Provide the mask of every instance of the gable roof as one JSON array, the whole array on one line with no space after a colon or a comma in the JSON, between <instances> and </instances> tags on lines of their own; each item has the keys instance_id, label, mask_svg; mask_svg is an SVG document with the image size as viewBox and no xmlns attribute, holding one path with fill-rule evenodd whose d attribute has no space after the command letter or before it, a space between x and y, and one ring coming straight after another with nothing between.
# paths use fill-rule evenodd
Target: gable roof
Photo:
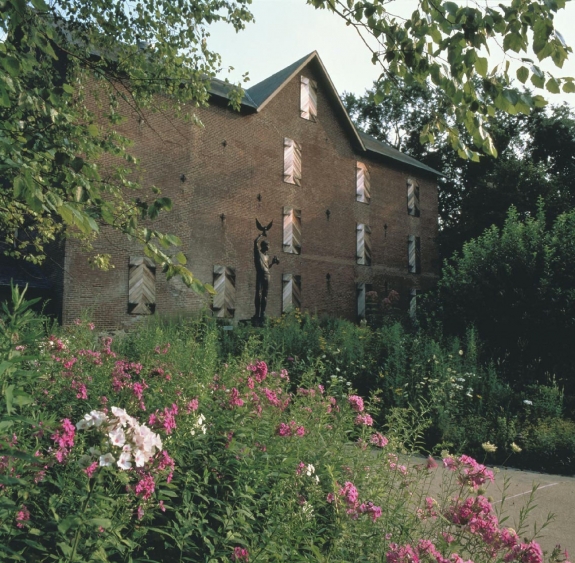
<instances>
[{"instance_id":1,"label":"gable roof","mask_svg":"<svg viewBox=\"0 0 575 563\"><path fill-rule=\"evenodd\" d=\"M342 118L346 128L360 150L369 153L373 153L438 176L443 174L394 148L390 145L360 131L355 127L334 85L317 52L314 51L244 91L244 95L241 102L243 108L259 113L304 67L310 64L314 64L328 85L326 92L334 103L336 110ZM227 100L234 86L221 80L213 79L210 86L210 94Z\"/></svg>"}]
</instances>

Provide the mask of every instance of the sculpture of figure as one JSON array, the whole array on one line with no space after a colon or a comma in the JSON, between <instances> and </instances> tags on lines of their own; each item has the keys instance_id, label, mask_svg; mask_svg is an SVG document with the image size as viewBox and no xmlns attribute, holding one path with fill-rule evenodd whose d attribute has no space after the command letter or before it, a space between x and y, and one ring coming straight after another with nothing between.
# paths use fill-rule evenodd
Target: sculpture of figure
<instances>
[{"instance_id":1,"label":"sculpture of figure","mask_svg":"<svg viewBox=\"0 0 575 563\"><path fill-rule=\"evenodd\" d=\"M271 267L275 264L279 264L279 260L274 256L270 265L268 256L269 244L265 239L260 243L261 238L267 237L267 231L273 226L273 220L268 226L263 227L256 218L256 226L261 232L254 241L254 260L256 271L255 315L252 320L254 325L261 326L263 323L267 302Z\"/></svg>"}]
</instances>

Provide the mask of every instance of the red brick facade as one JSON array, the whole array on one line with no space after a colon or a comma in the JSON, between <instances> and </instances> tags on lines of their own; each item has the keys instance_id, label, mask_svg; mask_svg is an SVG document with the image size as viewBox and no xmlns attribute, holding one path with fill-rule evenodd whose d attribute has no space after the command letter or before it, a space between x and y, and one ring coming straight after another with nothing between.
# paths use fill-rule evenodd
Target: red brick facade
<instances>
[{"instance_id":1,"label":"red brick facade","mask_svg":"<svg viewBox=\"0 0 575 563\"><path fill-rule=\"evenodd\" d=\"M365 149L334 97L334 90L316 55L286 81L260 111L235 112L215 96L211 105L196 110L204 128L161 113L148 115L146 124L132 114L119 129L134 141L133 154L141 160L143 186L155 185L174 202L174 209L158 219L158 228L179 235L191 271L203 281L212 283L215 264L235 269L235 321L250 318L254 313L255 272L253 260L253 241L257 234L255 218L267 225L273 218L273 228L269 231L270 256L277 255L281 263L272 268L267 313L270 317L282 314L282 274L301 275L301 308L313 312L357 319L357 283L369 283L382 296L385 290L396 289L406 303L411 289L426 289L434 284L437 274L437 178L431 171ZM100 328L128 326L142 317L128 313L129 256L143 255L141 249L113 232L104 231L94 251L110 253L116 269L105 272L88 269L86 257L72 240L66 242L63 305L63 323L71 323L87 307ZM155 280L155 313L165 315L192 312L210 304L190 290L178 280L167 281L158 269ZM283 252L283 207L301 210L301 255ZM301 145L301 186L284 182L284 138L292 139ZM300 75L317 81L317 121L300 117ZM357 265L356 224L367 224L371 230L371 266ZM356 201L356 162L364 162L370 174L371 196L369 204ZM421 259L420 274L408 274L408 235L420 237ZM420 217L407 214L407 178L417 181L420 194Z\"/></svg>"}]
</instances>

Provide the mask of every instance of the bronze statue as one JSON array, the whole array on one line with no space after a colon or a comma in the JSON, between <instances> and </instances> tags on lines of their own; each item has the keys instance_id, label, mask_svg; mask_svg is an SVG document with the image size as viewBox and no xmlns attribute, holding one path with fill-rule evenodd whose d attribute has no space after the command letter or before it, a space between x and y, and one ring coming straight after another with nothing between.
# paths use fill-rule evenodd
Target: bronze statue
<instances>
[{"instance_id":1,"label":"bronze statue","mask_svg":"<svg viewBox=\"0 0 575 563\"><path fill-rule=\"evenodd\" d=\"M256 271L255 315L252 319L253 326L262 326L266 309L271 267L275 264L279 264L279 260L274 256L270 265L268 256L269 244L265 239L260 244L260 239L267 236L267 231L271 229L273 221L264 228L256 218L256 226L261 233L254 241L254 260Z\"/></svg>"}]
</instances>

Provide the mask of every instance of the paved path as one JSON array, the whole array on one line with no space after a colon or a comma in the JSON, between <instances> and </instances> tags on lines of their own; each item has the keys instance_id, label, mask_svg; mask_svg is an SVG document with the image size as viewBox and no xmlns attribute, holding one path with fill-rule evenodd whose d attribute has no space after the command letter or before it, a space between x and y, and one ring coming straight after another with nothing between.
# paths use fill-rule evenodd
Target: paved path
<instances>
[{"instance_id":1,"label":"paved path","mask_svg":"<svg viewBox=\"0 0 575 563\"><path fill-rule=\"evenodd\" d=\"M533 535L533 524L537 524L538 528L545 523L549 514L554 514L553 521L544 528L537 540L548 555L558 543L569 552L571 561L575 563L575 477L558 476L504 468L491 468L495 473L495 482L490 484L485 494L491 501L496 511L503 507L501 518L508 517L503 526L517 529L521 510L529 500L534 485L539 485L534 495L535 501L531 504L532 508L528 515L529 530L525 533L530 539ZM440 468L431 484L430 492L432 496L438 489L444 470Z\"/></svg>"}]
</instances>

